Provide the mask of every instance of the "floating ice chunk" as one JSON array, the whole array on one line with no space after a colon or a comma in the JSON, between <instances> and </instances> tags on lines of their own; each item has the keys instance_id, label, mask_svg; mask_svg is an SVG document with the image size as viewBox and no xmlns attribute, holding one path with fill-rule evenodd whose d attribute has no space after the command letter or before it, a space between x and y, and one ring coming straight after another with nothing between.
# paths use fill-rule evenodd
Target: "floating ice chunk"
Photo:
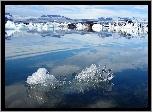
<instances>
[{"instance_id":1,"label":"floating ice chunk","mask_svg":"<svg viewBox=\"0 0 152 112\"><path fill-rule=\"evenodd\" d=\"M14 30L16 27L14 22L8 20L6 24L5 25L5 29Z\"/></svg>"},{"instance_id":2,"label":"floating ice chunk","mask_svg":"<svg viewBox=\"0 0 152 112\"><path fill-rule=\"evenodd\" d=\"M27 81L26 82L31 85L38 84L45 85L43 86L51 85L57 82L57 80L53 75L49 75L46 69L44 68L40 68L36 71L38 72L33 73L32 76L28 76Z\"/></svg>"},{"instance_id":3,"label":"floating ice chunk","mask_svg":"<svg viewBox=\"0 0 152 112\"><path fill-rule=\"evenodd\" d=\"M75 76L75 79L79 81L79 82L84 81L88 81L86 82L90 81L94 81L98 82L100 80L104 81L109 80L111 80L114 76L112 72L112 69L108 69L107 71L106 66L105 64L102 70L101 69L100 64L98 68L95 64L92 64L88 69L86 66L86 69L82 70L82 72ZM102 72L103 73L100 72L101 70Z\"/></svg>"},{"instance_id":4,"label":"floating ice chunk","mask_svg":"<svg viewBox=\"0 0 152 112\"><path fill-rule=\"evenodd\" d=\"M113 73L110 73L110 76L109 74L107 79L110 80L114 77Z\"/></svg>"},{"instance_id":5,"label":"floating ice chunk","mask_svg":"<svg viewBox=\"0 0 152 112\"><path fill-rule=\"evenodd\" d=\"M76 77L75 75L75 79L76 79L80 81L83 81L81 80L86 81L90 79L93 79L95 75L97 68L95 64L92 64L90 67L83 70L81 71L83 72L79 73Z\"/></svg>"},{"instance_id":6,"label":"floating ice chunk","mask_svg":"<svg viewBox=\"0 0 152 112\"><path fill-rule=\"evenodd\" d=\"M111 80L114 76L111 76L107 78L109 79L107 80Z\"/></svg>"}]
</instances>

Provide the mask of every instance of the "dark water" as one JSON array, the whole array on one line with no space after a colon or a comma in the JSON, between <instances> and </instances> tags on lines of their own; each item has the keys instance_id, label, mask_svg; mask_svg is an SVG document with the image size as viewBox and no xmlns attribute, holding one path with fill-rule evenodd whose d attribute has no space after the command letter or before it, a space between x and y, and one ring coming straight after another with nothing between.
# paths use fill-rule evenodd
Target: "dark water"
<instances>
[{"instance_id":1,"label":"dark water","mask_svg":"<svg viewBox=\"0 0 152 112\"><path fill-rule=\"evenodd\" d=\"M42 32L30 31L24 31L16 33L10 36L5 38L5 107L8 108L147 108L148 106L148 38L147 34L140 35L127 37L121 34L116 33L112 33L105 31L98 32L72 31L56 30L58 31L46 31ZM74 82L72 84L62 85L61 87L54 89L50 89L49 87L35 86L27 86L25 81L26 81L28 76L30 76L40 68L46 68L50 74L54 75L58 79L60 79L60 76L65 76L69 82L74 78L74 75L80 73L84 69L92 64L99 64L103 65L106 63L107 68L112 68L115 76L112 80L104 82L99 83L93 86L83 84Z\"/></svg>"}]
</instances>

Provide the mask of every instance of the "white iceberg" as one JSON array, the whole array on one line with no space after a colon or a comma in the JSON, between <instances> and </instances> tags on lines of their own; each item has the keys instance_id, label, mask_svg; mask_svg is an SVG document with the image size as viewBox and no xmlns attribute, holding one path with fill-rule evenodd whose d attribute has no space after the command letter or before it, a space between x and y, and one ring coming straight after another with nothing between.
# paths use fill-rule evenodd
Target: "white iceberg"
<instances>
[{"instance_id":1,"label":"white iceberg","mask_svg":"<svg viewBox=\"0 0 152 112\"><path fill-rule=\"evenodd\" d=\"M7 22L5 25L5 29L11 30L15 30L16 27L14 22L8 21Z\"/></svg>"},{"instance_id":2,"label":"white iceberg","mask_svg":"<svg viewBox=\"0 0 152 112\"><path fill-rule=\"evenodd\" d=\"M97 81L95 82L104 81L111 80L114 76L113 72L112 74L112 69L108 69L107 71L106 66L105 64L103 68L102 69L102 71L100 66L98 67L94 64L92 64L88 69L86 66L86 69L82 70L82 72L75 76L75 79L79 81L79 82L84 81L88 81L86 82L91 81Z\"/></svg>"},{"instance_id":3,"label":"white iceberg","mask_svg":"<svg viewBox=\"0 0 152 112\"><path fill-rule=\"evenodd\" d=\"M40 68L36 71L38 72L33 73L32 76L28 76L28 77L26 82L31 85L40 84L44 86L56 84L54 83L57 83L57 79L52 75L49 75L49 74L45 68Z\"/></svg>"},{"instance_id":4,"label":"white iceberg","mask_svg":"<svg viewBox=\"0 0 152 112\"><path fill-rule=\"evenodd\" d=\"M89 79L93 79L95 75L97 68L95 64L92 64L90 67L83 70L82 71L82 72L75 76L75 80L76 78L79 82L83 80L84 81L88 81Z\"/></svg>"}]
</instances>

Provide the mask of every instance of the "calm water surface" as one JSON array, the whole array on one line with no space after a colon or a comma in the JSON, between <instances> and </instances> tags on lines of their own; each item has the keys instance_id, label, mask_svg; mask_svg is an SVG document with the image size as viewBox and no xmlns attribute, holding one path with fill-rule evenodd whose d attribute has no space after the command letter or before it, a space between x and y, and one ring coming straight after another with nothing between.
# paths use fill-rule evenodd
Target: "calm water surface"
<instances>
[{"instance_id":1,"label":"calm water surface","mask_svg":"<svg viewBox=\"0 0 152 112\"><path fill-rule=\"evenodd\" d=\"M112 33L107 31L95 32L90 32L70 30L58 30L54 31L53 30L49 31L45 31L41 32L33 31L25 31L15 32L13 35L5 37L5 107L8 108L76 108L148 108L148 38L147 34L138 35L130 36L125 36L121 34L117 33ZM100 65L104 66L105 62L107 67L108 68L112 68L115 76L112 80L106 82L102 82L94 86L86 85L83 83L76 84L76 82L71 84L63 85L60 87L55 89L51 89L46 86L27 86L26 83L27 77L30 76L40 68L46 68L50 74L55 76L59 80L64 77L69 81L73 79L75 74L79 73L84 69L92 64Z\"/></svg>"}]
</instances>

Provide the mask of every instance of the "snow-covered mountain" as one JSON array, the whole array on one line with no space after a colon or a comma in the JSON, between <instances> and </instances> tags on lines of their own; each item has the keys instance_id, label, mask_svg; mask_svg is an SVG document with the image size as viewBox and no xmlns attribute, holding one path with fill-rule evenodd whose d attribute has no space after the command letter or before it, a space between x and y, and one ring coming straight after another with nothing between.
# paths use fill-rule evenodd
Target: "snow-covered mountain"
<instances>
[{"instance_id":1,"label":"snow-covered mountain","mask_svg":"<svg viewBox=\"0 0 152 112\"><path fill-rule=\"evenodd\" d=\"M5 22L9 20L12 21L16 22L19 21L23 21L21 22L26 21L28 20L26 19L34 19L32 18L37 19L39 18L37 17L27 16L13 15L9 13L5 13Z\"/></svg>"},{"instance_id":2,"label":"snow-covered mountain","mask_svg":"<svg viewBox=\"0 0 152 112\"><path fill-rule=\"evenodd\" d=\"M9 19L9 21L13 21L12 15L9 13L5 13L5 24Z\"/></svg>"},{"instance_id":3,"label":"snow-covered mountain","mask_svg":"<svg viewBox=\"0 0 152 112\"><path fill-rule=\"evenodd\" d=\"M109 17L105 17L107 18L102 17L94 19L73 19L59 15L43 15L39 17L31 16L27 16L13 15L9 13L5 13L5 24L6 22L6 21L11 20L9 21L20 22L46 22L50 21L49 22L53 21L60 22L70 22L74 23L77 22L92 21L100 21L98 22L105 21L117 21L115 20L122 21L131 20L141 22L148 22L148 20L144 18L138 18L132 17L134 18L124 17L126 18L119 17L115 18Z\"/></svg>"},{"instance_id":4,"label":"snow-covered mountain","mask_svg":"<svg viewBox=\"0 0 152 112\"><path fill-rule=\"evenodd\" d=\"M70 18L58 15L43 15L39 17L29 16L24 16L16 15L12 15L9 13L5 13L5 22L9 20L11 21L18 22L45 22L50 21L65 22L74 22L74 20L70 19Z\"/></svg>"}]
</instances>

